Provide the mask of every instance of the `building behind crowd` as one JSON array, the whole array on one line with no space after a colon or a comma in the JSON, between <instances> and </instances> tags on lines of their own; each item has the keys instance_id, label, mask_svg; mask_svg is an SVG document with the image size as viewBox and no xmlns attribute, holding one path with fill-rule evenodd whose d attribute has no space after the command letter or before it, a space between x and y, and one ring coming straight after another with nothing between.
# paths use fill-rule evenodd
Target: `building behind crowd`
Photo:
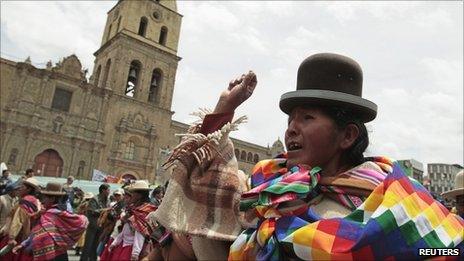
<instances>
[{"instance_id":1,"label":"building behind crowd","mask_svg":"<svg viewBox=\"0 0 464 261\"><path fill-rule=\"evenodd\" d=\"M424 167L422 163L414 159L408 159L404 160L398 160L398 161L400 165L408 176L411 177L415 179L422 184L424 179L423 177L424 173Z\"/></svg>"},{"instance_id":2,"label":"building behind crowd","mask_svg":"<svg viewBox=\"0 0 464 261\"><path fill-rule=\"evenodd\" d=\"M16 172L32 167L40 176L63 177L72 175L80 179L90 179L94 169L121 178L144 179L163 184L167 177L160 165L179 140L175 133L185 133L189 125L173 120L172 102L178 63L182 61L177 52L182 16L177 11L177 1L138 1L120 0L107 14L106 26L103 30L101 45L95 53L94 69L88 80L77 55L71 55L54 64L50 61L44 69L34 66L29 58L22 63L1 58L0 102L0 161L5 161L11 171ZM261 159L271 157L283 151L283 144L279 139L269 148L233 138L239 168L249 173L253 165Z\"/></svg>"},{"instance_id":3,"label":"building behind crowd","mask_svg":"<svg viewBox=\"0 0 464 261\"><path fill-rule=\"evenodd\" d=\"M444 192L454 189L454 185L455 176L459 171L463 169L463 165L455 164L433 163L427 164L427 168L429 183L429 190L433 193L440 195Z\"/></svg>"}]
</instances>

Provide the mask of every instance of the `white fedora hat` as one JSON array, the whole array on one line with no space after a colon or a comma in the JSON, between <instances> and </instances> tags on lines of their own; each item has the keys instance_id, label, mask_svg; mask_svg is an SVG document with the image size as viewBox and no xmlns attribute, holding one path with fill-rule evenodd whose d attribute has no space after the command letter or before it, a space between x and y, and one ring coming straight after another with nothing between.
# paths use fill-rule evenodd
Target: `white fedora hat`
<instances>
[{"instance_id":1,"label":"white fedora hat","mask_svg":"<svg viewBox=\"0 0 464 261\"><path fill-rule=\"evenodd\" d=\"M29 177L31 178L27 178L22 181L23 183L28 185L32 187L38 191L40 190L39 182L33 177Z\"/></svg>"},{"instance_id":2,"label":"white fedora hat","mask_svg":"<svg viewBox=\"0 0 464 261\"><path fill-rule=\"evenodd\" d=\"M454 189L446 192L442 193L442 196L446 198L454 198L459 195L463 195L464 193L464 170L462 170L456 174L455 178Z\"/></svg>"},{"instance_id":3,"label":"white fedora hat","mask_svg":"<svg viewBox=\"0 0 464 261\"><path fill-rule=\"evenodd\" d=\"M83 198L84 200L93 198L94 196L95 195L91 192L85 192Z\"/></svg>"},{"instance_id":4,"label":"white fedora hat","mask_svg":"<svg viewBox=\"0 0 464 261\"><path fill-rule=\"evenodd\" d=\"M116 189L113 193L113 195L117 195L116 194L120 195L124 195L124 190L120 188Z\"/></svg>"},{"instance_id":5,"label":"white fedora hat","mask_svg":"<svg viewBox=\"0 0 464 261\"><path fill-rule=\"evenodd\" d=\"M146 190L150 190L149 185L146 181L142 180L137 180L129 186L128 190L131 191Z\"/></svg>"}]
</instances>

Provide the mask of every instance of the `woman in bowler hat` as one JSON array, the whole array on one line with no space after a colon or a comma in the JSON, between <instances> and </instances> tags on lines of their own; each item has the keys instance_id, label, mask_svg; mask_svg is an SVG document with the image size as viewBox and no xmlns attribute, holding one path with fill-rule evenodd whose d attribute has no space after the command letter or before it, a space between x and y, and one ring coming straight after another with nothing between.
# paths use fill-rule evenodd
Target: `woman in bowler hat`
<instances>
[{"instance_id":1,"label":"woman in bowler hat","mask_svg":"<svg viewBox=\"0 0 464 261\"><path fill-rule=\"evenodd\" d=\"M232 120L234 111L251 96L257 84L256 75L251 71L230 82L228 88L221 94L213 113L205 115L202 123L193 126L168 159L167 165L176 165L163 201L155 214L158 222L170 230L191 234L193 251L198 259L261 260L294 260L418 259L419 248L463 247L464 221L434 200L425 188L417 182L408 178L396 161L386 157L363 157L369 141L365 124L375 119L378 105L362 97L363 74L360 65L349 57L331 53L322 53L309 56L303 61L298 69L296 90L285 93L280 98L279 107L288 117L288 125L285 134L286 153L257 163L250 174L248 184L243 183L239 173L233 147L227 135L238 126ZM263 115L273 124L272 115Z\"/></svg>"}]
</instances>

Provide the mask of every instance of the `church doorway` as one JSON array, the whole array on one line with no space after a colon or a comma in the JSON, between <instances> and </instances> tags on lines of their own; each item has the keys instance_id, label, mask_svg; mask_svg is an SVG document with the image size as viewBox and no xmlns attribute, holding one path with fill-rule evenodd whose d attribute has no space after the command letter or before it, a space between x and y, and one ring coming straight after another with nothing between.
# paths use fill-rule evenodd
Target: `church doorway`
<instances>
[{"instance_id":1,"label":"church doorway","mask_svg":"<svg viewBox=\"0 0 464 261\"><path fill-rule=\"evenodd\" d=\"M57 177L61 177L63 168L63 161L58 152L52 149L47 149L42 152L35 157L34 164L34 170L37 175L44 176Z\"/></svg>"},{"instance_id":2,"label":"church doorway","mask_svg":"<svg viewBox=\"0 0 464 261\"><path fill-rule=\"evenodd\" d=\"M137 180L137 179L134 175L130 174L124 174L120 177L124 180Z\"/></svg>"}]
</instances>

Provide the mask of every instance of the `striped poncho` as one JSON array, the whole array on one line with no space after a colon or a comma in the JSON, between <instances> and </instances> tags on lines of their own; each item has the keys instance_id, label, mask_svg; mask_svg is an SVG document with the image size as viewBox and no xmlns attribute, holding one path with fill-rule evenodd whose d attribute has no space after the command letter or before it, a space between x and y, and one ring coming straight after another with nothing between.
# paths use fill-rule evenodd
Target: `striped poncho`
<instances>
[{"instance_id":1,"label":"striped poncho","mask_svg":"<svg viewBox=\"0 0 464 261\"><path fill-rule=\"evenodd\" d=\"M343 173L340 177L329 180L321 178L319 167L308 170L300 165L289 170L285 168L285 158L264 161L257 164L251 177L252 190L242 195L241 210L254 211L259 219L256 226L243 231L230 248L229 260L281 260L287 258L307 260L329 260L418 259L419 248L459 248L463 254L464 220L456 215L451 213L442 205L433 199L427 190L415 180L408 178L398 164L386 158L369 158L370 163L376 165L380 171L370 168L361 168ZM311 205L316 204L323 194L330 194L331 198L353 211L348 216L341 218L333 218L323 219L315 213ZM297 209L283 210L278 206L296 200L308 202Z\"/></svg>"},{"instance_id":2,"label":"striped poncho","mask_svg":"<svg viewBox=\"0 0 464 261\"><path fill-rule=\"evenodd\" d=\"M54 207L49 209L44 213L42 214L38 223L32 230L32 247L34 260L51 260L64 253L73 246L84 232L88 224L86 216L70 213Z\"/></svg>"}]
</instances>

